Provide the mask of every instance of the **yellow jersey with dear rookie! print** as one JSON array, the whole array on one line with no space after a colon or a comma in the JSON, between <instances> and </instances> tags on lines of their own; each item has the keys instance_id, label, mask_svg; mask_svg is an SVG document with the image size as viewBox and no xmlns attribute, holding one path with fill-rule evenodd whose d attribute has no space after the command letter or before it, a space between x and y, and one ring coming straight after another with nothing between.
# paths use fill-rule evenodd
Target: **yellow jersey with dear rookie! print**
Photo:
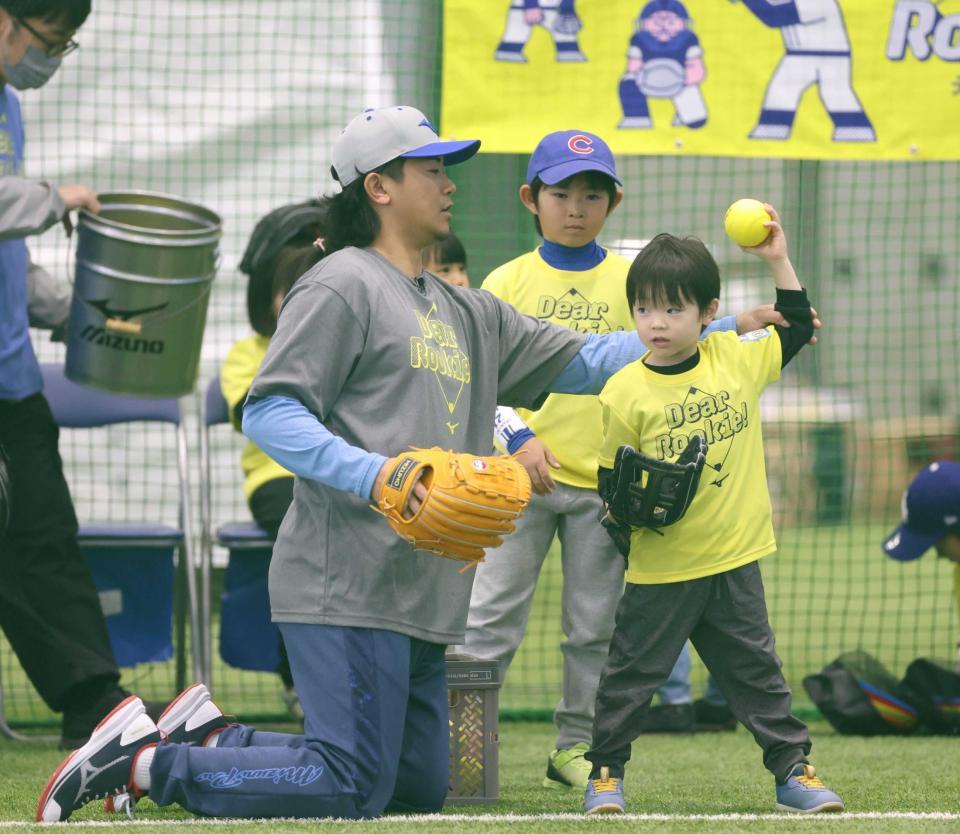
<instances>
[{"instance_id":1,"label":"yellow jersey with dear rookie! print","mask_svg":"<svg viewBox=\"0 0 960 834\"><path fill-rule=\"evenodd\" d=\"M600 396L603 424L603 443L599 458L600 466L612 469L618 447L627 443L655 460L675 460L693 434L701 434L707 442L707 454L697 493L682 520L657 532L645 529L633 531L626 581L644 585L684 581L732 570L773 552L776 547L765 471L758 398L766 386L780 377L782 345L773 327L739 336L732 332L714 333L699 344L700 358L696 367L678 374L661 374L645 366L642 359L630 364L609 379Z\"/></svg>"},{"instance_id":2,"label":"yellow jersey with dear rookie! print","mask_svg":"<svg viewBox=\"0 0 960 834\"><path fill-rule=\"evenodd\" d=\"M633 328L633 317L625 293L626 277L630 264L628 260L611 252L595 267L581 271L568 271L552 267L536 249L503 265L487 276L482 287L527 315L588 334L604 334ZM589 395L551 394L538 411L519 410L520 416L557 457L562 468L550 473L554 479L570 486L595 490L597 486L597 454L599 449L600 411L597 398Z\"/></svg>"}]
</instances>

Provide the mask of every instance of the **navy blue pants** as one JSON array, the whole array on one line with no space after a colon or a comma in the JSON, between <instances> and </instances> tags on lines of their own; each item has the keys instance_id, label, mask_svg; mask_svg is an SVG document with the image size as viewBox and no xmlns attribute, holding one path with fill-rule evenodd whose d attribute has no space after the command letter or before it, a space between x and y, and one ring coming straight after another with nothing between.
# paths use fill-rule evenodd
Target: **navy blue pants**
<instances>
[{"instance_id":1,"label":"navy blue pants","mask_svg":"<svg viewBox=\"0 0 960 834\"><path fill-rule=\"evenodd\" d=\"M444 647L387 630L280 623L305 717L305 735L276 734L238 725L219 734L217 748L200 748L174 744L159 745L152 765L150 798L160 805L178 804L195 813L223 817L319 817L372 818L391 811L432 812L441 809L448 791L449 722Z\"/></svg>"}]
</instances>

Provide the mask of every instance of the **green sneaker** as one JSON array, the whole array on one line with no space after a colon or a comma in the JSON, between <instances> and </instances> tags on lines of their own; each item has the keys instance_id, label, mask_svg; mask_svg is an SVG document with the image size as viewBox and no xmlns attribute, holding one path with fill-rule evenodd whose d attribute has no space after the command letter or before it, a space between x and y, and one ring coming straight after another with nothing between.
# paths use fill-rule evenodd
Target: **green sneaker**
<instances>
[{"instance_id":1,"label":"green sneaker","mask_svg":"<svg viewBox=\"0 0 960 834\"><path fill-rule=\"evenodd\" d=\"M546 776L543 782L544 787L563 789L573 788L583 790L588 786L592 765L583 756L589 749L589 745L585 743L579 743L570 748L553 750L548 757Z\"/></svg>"}]
</instances>

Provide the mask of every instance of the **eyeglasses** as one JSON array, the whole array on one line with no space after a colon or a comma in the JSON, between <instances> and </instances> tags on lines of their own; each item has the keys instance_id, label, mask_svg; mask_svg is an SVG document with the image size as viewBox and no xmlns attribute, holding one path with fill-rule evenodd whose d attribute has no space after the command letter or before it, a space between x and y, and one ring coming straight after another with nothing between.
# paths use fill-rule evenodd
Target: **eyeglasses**
<instances>
[{"instance_id":1,"label":"eyeglasses","mask_svg":"<svg viewBox=\"0 0 960 834\"><path fill-rule=\"evenodd\" d=\"M50 41L43 35L27 23L26 19L20 18L16 18L17 22L21 25L44 45L47 56L52 57L62 58L70 54L79 48L79 44L75 39L71 38L65 41L55 43Z\"/></svg>"}]
</instances>

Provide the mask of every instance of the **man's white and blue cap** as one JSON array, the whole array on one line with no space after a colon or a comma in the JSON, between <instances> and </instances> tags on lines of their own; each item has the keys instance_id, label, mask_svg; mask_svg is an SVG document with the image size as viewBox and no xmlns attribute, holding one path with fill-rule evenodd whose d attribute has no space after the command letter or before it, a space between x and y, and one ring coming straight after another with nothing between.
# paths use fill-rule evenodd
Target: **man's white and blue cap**
<instances>
[{"instance_id":1,"label":"man's white and blue cap","mask_svg":"<svg viewBox=\"0 0 960 834\"><path fill-rule=\"evenodd\" d=\"M549 134L540 141L530 158L528 165L526 182L530 185L537 176L545 185L553 185L579 173L595 171L605 174L613 179L619 185L623 185L617 175L614 157L610 149L602 139L594 134L578 130L566 130Z\"/></svg>"},{"instance_id":2,"label":"man's white and blue cap","mask_svg":"<svg viewBox=\"0 0 960 834\"><path fill-rule=\"evenodd\" d=\"M331 173L344 188L362 176L396 158L422 158L441 157L446 165L455 165L472 157L480 147L480 140L440 140L433 126L422 112L410 106L392 106L376 109L370 108L354 118L342 132L333 147Z\"/></svg>"},{"instance_id":3,"label":"man's white and blue cap","mask_svg":"<svg viewBox=\"0 0 960 834\"><path fill-rule=\"evenodd\" d=\"M918 558L949 532L960 534L960 464L950 461L938 461L931 464L918 474L905 491L902 500L902 522L884 541L883 547L888 556L901 561L910 561Z\"/></svg>"}]
</instances>

